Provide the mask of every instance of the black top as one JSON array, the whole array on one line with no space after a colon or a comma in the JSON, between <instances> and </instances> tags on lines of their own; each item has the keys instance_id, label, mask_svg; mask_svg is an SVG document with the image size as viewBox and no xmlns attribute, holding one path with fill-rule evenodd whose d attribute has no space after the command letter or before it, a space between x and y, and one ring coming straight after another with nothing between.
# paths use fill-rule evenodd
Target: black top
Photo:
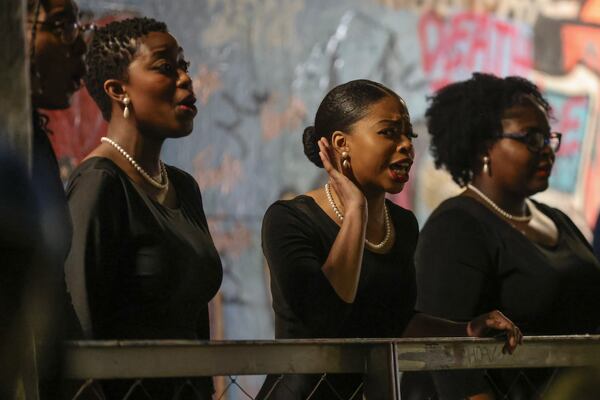
<instances>
[{"instance_id":1,"label":"black top","mask_svg":"<svg viewBox=\"0 0 600 400\"><path fill-rule=\"evenodd\" d=\"M549 335L595 333L600 325L600 264L583 236L566 215L558 210L536 202L538 209L552 220L558 228L559 236L556 246L546 247L533 242L474 198L459 196L445 201L432 214L422 230L416 254L418 293L417 310L444 318L465 321L490 310L499 309L519 326L526 335Z\"/></svg>"},{"instance_id":2,"label":"black top","mask_svg":"<svg viewBox=\"0 0 600 400\"><path fill-rule=\"evenodd\" d=\"M3 141L1 135L5 133L0 131L0 180L11 190L3 190L0 196L0 257L2 261L0 272L0 342L8 344L0 349L0 379L4 382L0 386L0 398L14 398L14 388L17 384L10 379L25 379L25 375L14 376L14 366L23 361L27 353L24 340L14 341L15 337L27 338L32 336L23 317L24 301L30 299L34 293L31 290L31 277L39 274L35 261L35 251L40 237L39 212L35 199L35 194L25 165Z\"/></svg>"},{"instance_id":3,"label":"black top","mask_svg":"<svg viewBox=\"0 0 600 400\"><path fill-rule=\"evenodd\" d=\"M63 184L61 180L57 160L47 133L42 127L44 117L36 112L33 119L32 162L31 178L39 211L39 224L41 232L41 239L38 245L41 250L42 267L48 275L43 278L51 280L48 294L55 300L51 301L57 332L57 340L72 339L81 339L81 330L74 312L70 297L67 292L64 271L64 264L71 245L72 233L72 225L68 206Z\"/></svg>"},{"instance_id":4,"label":"black top","mask_svg":"<svg viewBox=\"0 0 600 400\"><path fill-rule=\"evenodd\" d=\"M62 341L69 339L79 340L83 336L66 286L64 269L65 261L71 245L72 231L71 219L57 160L48 135L52 134L44 127L47 121L46 117L34 111L33 120L31 182L35 197L36 225L37 234L32 230L30 240L35 244L33 264L36 266L31 279L36 279L43 292L37 294L43 301L37 301L38 315L51 315L51 325L38 327L43 331L36 333L37 340L43 341L44 352L38 354L38 366L41 376L45 377L40 381L40 398L45 399L53 399L60 390L63 367ZM23 200L23 207L29 202Z\"/></svg>"},{"instance_id":5,"label":"black top","mask_svg":"<svg viewBox=\"0 0 600 400\"><path fill-rule=\"evenodd\" d=\"M93 339L209 339L208 301L216 294L222 279L222 266L208 229L198 186L191 176L175 167L166 166L170 184L176 191L180 205L173 209L162 205L152 199L109 159L96 157L84 161L72 174L67 189L74 227L74 239L66 265L67 279L76 310L86 334Z\"/></svg>"},{"instance_id":6,"label":"black top","mask_svg":"<svg viewBox=\"0 0 600 400\"><path fill-rule=\"evenodd\" d=\"M276 338L352 338L401 337L413 313L416 294L413 257L418 235L417 221L412 213L388 201L387 204L396 233L395 243L388 254L378 254L365 249L357 294L354 303L349 304L340 299L321 270L339 231L339 227L310 196L301 195L292 200L275 202L267 211L263 221L262 236L263 250L270 269ZM314 377L296 377L293 384L286 385L295 387L297 398L305 398L312 388ZM341 393L351 393L361 382L360 377L353 377L335 388ZM270 398L291 398L289 392L285 391L279 394L273 393ZM323 392L317 392L315 398L332 398ZM262 390L268 389L269 379Z\"/></svg>"},{"instance_id":7,"label":"black top","mask_svg":"<svg viewBox=\"0 0 600 400\"><path fill-rule=\"evenodd\" d=\"M180 204L179 208L172 209L155 202L109 159L97 157L84 161L72 174L67 189L74 225L74 241L67 261L68 281L71 288L77 313L81 316L87 299L91 326L84 324L85 331L95 339L209 339L208 302L217 292L222 278L221 263L211 238L203 210L200 192L193 178L175 167L167 166L170 183L176 190Z\"/></svg>"},{"instance_id":8,"label":"black top","mask_svg":"<svg viewBox=\"0 0 600 400\"><path fill-rule=\"evenodd\" d=\"M55 276L64 277L63 265L71 244L72 232L72 225L68 206L63 184L61 180L58 163L47 133L43 129L39 128L37 118L43 117L34 117L34 125L32 145L32 182L37 196L40 209L40 220L45 248L44 258L49 267L53 269Z\"/></svg>"}]
</instances>

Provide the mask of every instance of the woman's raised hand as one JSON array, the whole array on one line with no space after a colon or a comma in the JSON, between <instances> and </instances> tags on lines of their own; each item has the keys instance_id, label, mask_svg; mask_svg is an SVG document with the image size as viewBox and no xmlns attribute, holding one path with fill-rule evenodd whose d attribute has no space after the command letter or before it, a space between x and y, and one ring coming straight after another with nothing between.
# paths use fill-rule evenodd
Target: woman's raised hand
<instances>
[{"instance_id":1,"label":"woman's raised hand","mask_svg":"<svg viewBox=\"0 0 600 400\"><path fill-rule=\"evenodd\" d=\"M351 171L338 171L333 165L334 155L334 151L326 138L321 138L318 142L319 150L319 155L322 161L324 168L329 176L330 183L343 205L345 213L349 213L354 210L358 210L365 213L365 221L367 210L367 202L365 197L361 190L349 179L347 175Z\"/></svg>"},{"instance_id":2,"label":"woman's raised hand","mask_svg":"<svg viewBox=\"0 0 600 400\"><path fill-rule=\"evenodd\" d=\"M523 335L518 327L514 323L498 310L493 311L476 317L467 324L467 335L470 337L482 337L492 335L499 332L506 334L506 342L503 348L503 353L508 353L512 354L518 344L522 344Z\"/></svg>"}]
</instances>

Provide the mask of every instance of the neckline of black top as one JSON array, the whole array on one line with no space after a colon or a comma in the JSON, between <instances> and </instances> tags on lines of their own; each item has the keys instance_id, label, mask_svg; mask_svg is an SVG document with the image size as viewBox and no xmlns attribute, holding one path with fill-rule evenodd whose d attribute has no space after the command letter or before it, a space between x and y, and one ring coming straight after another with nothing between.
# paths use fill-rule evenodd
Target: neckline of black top
<instances>
[{"instance_id":1,"label":"neckline of black top","mask_svg":"<svg viewBox=\"0 0 600 400\"><path fill-rule=\"evenodd\" d=\"M151 196L142 188L134 181L130 178L128 174L124 171L111 159L106 157L99 156L95 156L87 159L80 163L80 167L89 162L96 161L101 161L106 160L116 168L117 172L129 182L135 190L150 201L155 205L160 208L169 212L177 213L181 213L183 208L181 199L178 192L177 202L178 202L177 207L172 208L160 203ZM174 174L168 174L172 190L176 190L172 186ZM168 170L172 170L170 165L165 164L165 168Z\"/></svg>"},{"instance_id":2,"label":"neckline of black top","mask_svg":"<svg viewBox=\"0 0 600 400\"><path fill-rule=\"evenodd\" d=\"M480 208L485 209L488 213L492 215L499 221L504 224L510 229L515 231L525 240L533 245L540 250L545 251L554 251L560 246L564 236L559 224L551 213L549 213L544 210L545 206L538 202L532 199L530 199L535 205L539 211L552 220L556 227L558 232L558 236L555 245L550 246L530 240L526 235L521 232L514 226L494 212L483 203L472 197L459 195L456 199L470 199L471 202L478 204Z\"/></svg>"},{"instance_id":3,"label":"neckline of black top","mask_svg":"<svg viewBox=\"0 0 600 400\"><path fill-rule=\"evenodd\" d=\"M297 195L296 199L302 198L303 199L307 199L309 204L312 208L316 209L318 213L322 216L339 231L341 227L337 223L337 222L326 213L326 211L321 208L314 198L305 194ZM371 251L365 243L364 250L370 253L377 255L385 256L391 254L394 250L397 244L398 239L398 235L395 235L395 239L394 242L388 251L384 253ZM390 223L393 224L392 212L390 212ZM385 199L386 203L390 200ZM388 207L389 210L389 204Z\"/></svg>"}]
</instances>

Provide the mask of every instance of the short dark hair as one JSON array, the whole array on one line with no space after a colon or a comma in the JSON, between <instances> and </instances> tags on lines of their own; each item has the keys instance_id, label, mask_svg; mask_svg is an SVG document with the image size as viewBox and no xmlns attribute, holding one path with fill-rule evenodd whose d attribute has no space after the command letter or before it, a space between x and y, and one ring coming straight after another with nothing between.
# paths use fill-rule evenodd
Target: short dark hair
<instances>
[{"instance_id":1,"label":"short dark hair","mask_svg":"<svg viewBox=\"0 0 600 400\"><path fill-rule=\"evenodd\" d=\"M27 11L29 15L35 12L36 8L40 6L44 8L44 10L48 10L49 6L49 1L47 0L27 0Z\"/></svg>"},{"instance_id":2,"label":"short dark hair","mask_svg":"<svg viewBox=\"0 0 600 400\"><path fill-rule=\"evenodd\" d=\"M502 78L489 74L474 73L470 79L445 86L428 99L430 104L425 113L427 126L431 139L430 149L435 161L436 168L444 167L451 175L454 181L463 187L470 182L474 173L482 167L481 156L497 139L502 130L501 119L506 110L514 106L532 104L539 105L549 117L551 111L551 107L536 85L525 78L514 76Z\"/></svg>"},{"instance_id":3,"label":"short dark hair","mask_svg":"<svg viewBox=\"0 0 600 400\"><path fill-rule=\"evenodd\" d=\"M150 18L133 18L112 22L96 30L93 39L88 48L86 57L87 71L84 80L89 93L100 109L105 120L109 120L111 116L111 102L104 90L104 83L109 79L127 79L127 69L139 47L139 38L151 32L167 32L166 24Z\"/></svg>"},{"instance_id":4,"label":"short dark hair","mask_svg":"<svg viewBox=\"0 0 600 400\"><path fill-rule=\"evenodd\" d=\"M303 138L304 153L310 161L322 169L323 165L319 155L318 140L324 137L330 140L334 131L349 131L352 125L364 117L371 105L388 95L399 99L398 95L390 89L379 83L364 79L348 82L334 87L323 99L316 113L314 125L304 129Z\"/></svg>"}]
</instances>

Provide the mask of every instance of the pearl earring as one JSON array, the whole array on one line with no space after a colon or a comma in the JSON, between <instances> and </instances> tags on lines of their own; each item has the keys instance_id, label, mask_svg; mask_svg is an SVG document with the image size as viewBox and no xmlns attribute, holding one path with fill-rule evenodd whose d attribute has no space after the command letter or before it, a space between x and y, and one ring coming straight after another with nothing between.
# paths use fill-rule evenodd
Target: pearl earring
<instances>
[{"instance_id":1,"label":"pearl earring","mask_svg":"<svg viewBox=\"0 0 600 400\"><path fill-rule=\"evenodd\" d=\"M490 172L489 164L490 160L488 156L484 156L483 159L483 167L482 172L485 174L491 175Z\"/></svg>"},{"instance_id":2,"label":"pearl earring","mask_svg":"<svg viewBox=\"0 0 600 400\"><path fill-rule=\"evenodd\" d=\"M123 113L123 117L126 119L129 118L130 112L129 106L130 102L131 102L129 97L127 96L125 96L123 100L123 103L125 106Z\"/></svg>"},{"instance_id":3,"label":"pearl earring","mask_svg":"<svg viewBox=\"0 0 600 400\"><path fill-rule=\"evenodd\" d=\"M349 154L347 151L343 151L341 155L342 160L342 164L343 168L348 169L350 168L350 164L348 160L349 158Z\"/></svg>"}]
</instances>

